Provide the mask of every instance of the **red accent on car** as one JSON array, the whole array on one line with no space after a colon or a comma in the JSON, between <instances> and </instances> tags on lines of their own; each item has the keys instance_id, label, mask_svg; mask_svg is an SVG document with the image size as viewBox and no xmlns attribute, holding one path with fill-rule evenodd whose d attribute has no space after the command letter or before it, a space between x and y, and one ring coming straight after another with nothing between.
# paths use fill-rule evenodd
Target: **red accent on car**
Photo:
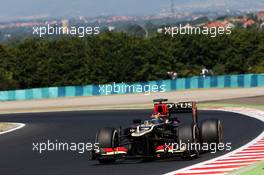
<instances>
[{"instance_id":1,"label":"red accent on car","mask_svg":"<svg viewBox=\"0 0 264 175\"><path fill-rule=\"evenodd\" d=\"M154 115L160 113L162 115L168 115L168 108L166 104L154 104L154 112L153 113Z\"/></svg>"},{"instance_id":2,"label":"red accent on car","mask_svg":"<svg viewBox=\"0 0 264 175\"><path fill-rule=\"evenodd\" d=\"M161 145L156 147L156 151L159 150L163 150L164 149L164 145Z\"/></svg>"},{"instance_id":3,"label":"red accent on car","mask_svg":"<svg viewBox=\"0 0 264 175\"><path fill-rule=\"evenodd\" d=\"M160 145L158 146L157 146L155 150L157 151L160 150L169 149L173 149L173 147L172 146Z\"/></svg>"},{"instance_id":4,"label":"red accent on car","mask_svg":"<svg viewBox=\"0 0 264 175\"><path fill-rule=\"evenodd\" d=\"M117 147L115 148L103 148L103 151L106 152L114 152L121 151L128 152L127 148L123 147Z\"/></svg>"}]
</instances>

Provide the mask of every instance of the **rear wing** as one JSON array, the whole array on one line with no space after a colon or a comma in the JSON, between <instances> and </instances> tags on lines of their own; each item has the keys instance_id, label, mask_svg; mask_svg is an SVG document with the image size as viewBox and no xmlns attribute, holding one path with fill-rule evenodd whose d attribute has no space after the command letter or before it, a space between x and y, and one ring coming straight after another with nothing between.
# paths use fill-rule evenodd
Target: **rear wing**
<instances>
[{"instance_id":1,"label":"rear wing","mask_svg":"<svg viewBox=\"0 0 264 175\"><path fill-rule=\"evenodd\" d=\"M198 122L197 103L195 102L184 102L170 103L166 102L169 100L165 99L156 99L152 101L155 103L164 104L166 104L168 108L168 110L170 115L176 113L192 113L193 122L196 123Z\"/></svg>"},{"instance_id":2,"label":"rear wing","mask_svg":"<svg viewBox=\"0 0 264 175\"><path fill-rule=\"evenodd\" d=\"M193 108L196 108L196 103L194 102L179 102L177 103L167 103L168 108L171 113L191 113Z\"/></svg>"},{"instance_id":3,"label":"rear wing","mask_svg":"<svg viewBox=\"0 0 264 175\"><path fill-rule=\"evenodd\" d=\"M198 123L198 116L197 103L195 102L180 102L176 103L167 103L167 104L169 111L170 114L177 113L192 113L193 123Z\"/></svg>"}]
</instances>

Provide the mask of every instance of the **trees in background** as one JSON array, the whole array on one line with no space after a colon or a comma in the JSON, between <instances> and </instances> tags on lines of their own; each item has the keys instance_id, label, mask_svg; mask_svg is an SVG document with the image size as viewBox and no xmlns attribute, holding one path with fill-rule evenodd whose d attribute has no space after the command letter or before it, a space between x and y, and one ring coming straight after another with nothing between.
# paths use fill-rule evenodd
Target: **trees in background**
<instances>
[{"instance_id":1,"label":"trees in background","mask_svg":"<svg viewBox=\"0 0 264 175\"><path fill-rule=\"evenodd\" d=\"M64 37L39 39L35 38L31 38L21 41L11 42L0 46L0 90L23 88L29 88L53 86L78 85L118 82L130 82L166 79L168 71L172 71L177 72L180 77L199 75L202 68L206 67L213 70L214 74L260 73L264 72L264 32L253 30L236 30L230 35L224 35L213 38L203 35L180 35L174 38L162 35L158 35L147 38L134 36L123 33L112 33L108 32L95 36L90 36L86 38Z\"/></svg>"},{"instance_id":2,"label":"trees in background","mask_svg":"<svg viewBox=\"0 0 264 175\"><path fill-rule=\"evenodd\" d=\"M13 56L12 56L6 48L1 45L0 46L0 89L11 89L18 88L18 82L15 80L14 75L14 71L15 65Z\"/></svg>"}]
</instances>

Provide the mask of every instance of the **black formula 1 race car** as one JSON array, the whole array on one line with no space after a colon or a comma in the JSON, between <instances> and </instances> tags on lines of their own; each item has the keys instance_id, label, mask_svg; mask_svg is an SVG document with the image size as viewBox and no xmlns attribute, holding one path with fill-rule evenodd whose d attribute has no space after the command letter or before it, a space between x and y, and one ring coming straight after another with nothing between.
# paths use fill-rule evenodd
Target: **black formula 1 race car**
<instances>
[{"instance_id":1,"label":"black formula 1 race car","mask_svg":"<svg viewBox=\"0 0 264 175\"><path fill-rule=\"evenodd\" d=\"M217 144L223 142L223 126L221 121L217 119L213 119L205 120L198 124L198 114L197 107L195 102L190 102L168 103L166 99L156 99L154 102L154 110L151 119L143 121L139 120L134 120L132 126L124 129L107 127L101 128L96 135L96 143L99 143L100 149L93 151L91 157L92 160L97 160L101 163L112 163L119 159L130 159L139 158L149 160L174 157L179 156L183 158L191 158L198 157L199 153L203 151L199 147L201 143L205 143L209 144L213 143ZM178 113L190 113L192 118L192 123L181 123L174 114Z\"/></svg>"}]
</instances>

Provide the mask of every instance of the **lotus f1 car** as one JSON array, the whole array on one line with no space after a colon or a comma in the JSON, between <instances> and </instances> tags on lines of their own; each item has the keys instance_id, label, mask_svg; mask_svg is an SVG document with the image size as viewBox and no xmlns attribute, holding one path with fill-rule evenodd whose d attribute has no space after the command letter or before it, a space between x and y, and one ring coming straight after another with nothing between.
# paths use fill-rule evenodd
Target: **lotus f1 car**
<instances>
[{"instance_id":1,"label":"lotus f1 car","mask_svg":"<svg viewBox=\"0 0 264 175\"><path fill-rule=\"evenodd\" d=\"M195 146L188 146L186 145L203 143L222 143L223 139L223 126L221 121L217 119L213 119L205 120L198 124L198 114L197 107L195 102L190 102L168 103L166 99L156 99L154 102L154 110L151 119L143 121L139 120L134 120L131 127L122 129L121 127L117 129L108 127L101 128L96 135L96 141L99 145L100 149L93 151L91 156L92 160L97 160L101 163L112 163L119 159L127 159L140 158L144 159L167 158L178 156L185 158L190 158L197 157L201 151ZM179 121L177 117L177 113L190 113L192 118L192 122L187 124Z\"/></svg>"}]
</instances>

